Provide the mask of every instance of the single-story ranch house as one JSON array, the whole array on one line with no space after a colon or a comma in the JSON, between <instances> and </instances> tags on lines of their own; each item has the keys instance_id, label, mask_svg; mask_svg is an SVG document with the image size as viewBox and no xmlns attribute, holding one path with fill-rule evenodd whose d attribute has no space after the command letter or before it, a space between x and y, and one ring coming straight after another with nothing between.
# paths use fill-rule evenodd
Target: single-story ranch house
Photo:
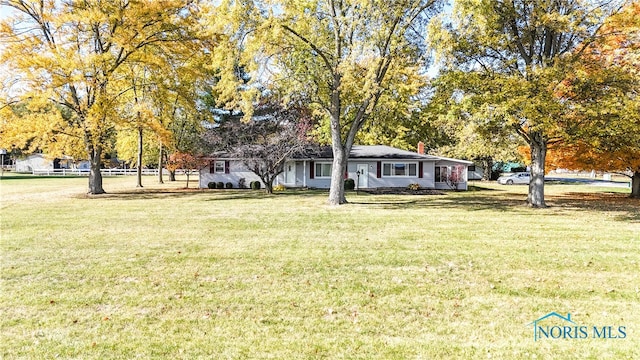
<instances>
[{"instance_id":1,"label":"single-story ranch house","mask_svg":"<svg viewBox=\"0 0 640 360\"><path fill-rule=\"evenodd\" d=\"M472 162L407 151L392 147L379 145L371 146L362 146L354 145L350 153L345 178L352 178L360 189L396 187L405 188L412 184L418 184L421 188L434 189L452 189L446 178L453 172L460 174L457 184L458 190L467 190L467 171ZM326 147L311 155L307 154L292 158L286 162L284 172L277 177L273 185L281 184L287 187L329 188L332 164L332 152L330 147ZM242 177L248 185L251 181L260 181L259 177L248 169L240 159L227 157L222 154L210 158L207 166L200 170L199 187L206 188L210 182L231 182L235 188Z\"/></svg>"}]
</instances>

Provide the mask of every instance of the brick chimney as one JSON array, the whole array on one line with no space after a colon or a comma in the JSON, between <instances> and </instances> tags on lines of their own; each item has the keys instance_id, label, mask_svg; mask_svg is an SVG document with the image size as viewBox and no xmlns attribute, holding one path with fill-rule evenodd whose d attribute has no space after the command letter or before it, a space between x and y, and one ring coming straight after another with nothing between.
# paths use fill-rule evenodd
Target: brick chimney
<instances>
[{"instance_id":1,"label":"brick chimney","mask_svg":"<svg viewBox=\"0 0 640 360\"><path fill-rule=\"evenodd\" d=\"M424 154L424 144L421 140L419 143L418 141L417 148L417 153L420 154Z\"/></svg>"}]
</instances>

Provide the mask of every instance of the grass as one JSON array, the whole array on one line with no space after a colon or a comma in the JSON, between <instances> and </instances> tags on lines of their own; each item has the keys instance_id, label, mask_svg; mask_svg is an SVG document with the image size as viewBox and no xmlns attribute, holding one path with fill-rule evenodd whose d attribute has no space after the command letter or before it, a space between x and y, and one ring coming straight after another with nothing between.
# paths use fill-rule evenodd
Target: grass
<instances>
[{"instance_id":1,"label":"grass","mask_svg":"<svg viewBox=\"0 0 640 360\"><path fill-rule=\"evenodd\" d=\"M210 358L410 359L431 358L600 358L640 359L640 201L629 199L623 190L580 185L551 185L546 188L549 208L534 210L523 205L527 187L477 184L471 191L429 196L349 195L350 204L336 208L326 206L326 192L294 191L268 196L252 191L227 190L181 191L184 182L154 186L155 179L145 177L146 188L134 189L134 178L105 178L106 196L83 196L87 178L22 178L0 180L2 227L0 313L0 356L4 359L74 358L91 359L169 358L181 359ZM532 321L550 312L569 313L578 325L626 327L625 339L542 339L534 343Z\"/></svg>"}]
</instances>

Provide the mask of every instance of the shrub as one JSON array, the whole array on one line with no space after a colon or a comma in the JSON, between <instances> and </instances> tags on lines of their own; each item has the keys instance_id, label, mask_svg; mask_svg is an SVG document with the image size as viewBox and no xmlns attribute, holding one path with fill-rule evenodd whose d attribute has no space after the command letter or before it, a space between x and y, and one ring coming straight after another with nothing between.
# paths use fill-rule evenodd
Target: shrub
<instances>
[{"instance_id":1,"label":"shrub","mask_svg":"<svg viewBox=\"0 0 640 360\"><path fill-rule=\"evenodd\" d=\"M225 188L227 189L231 189L233 188L233 184L231 182L227 182L226 184L225 182Z\"/></svg>"},{"instance_id":2,"label":"shrub","mask_svg":"<svg viewBox=\"0 0 640 360\"><path fill-rule=\"evenodd\" d=\"M273 186L273 191L282 192L280 191L285 191L286 189L286 187L284 185L280 184Z\"/></svg>"},{"instance_id":3,"label":"shrub","mask_svg":"<svg viewBox=\"0 0 640 360\"><path fill-rule=\"evenodd\" d=\"M247 188L246 187L246 179L244 178L240 178L238 181L238 188L243 189Z\"/></svg>"},{"instance_id":4,"label":"shrub","mask_svg":"<svg viewBox=\"0 0 640 360\"><path fill-rule=\"evenodd\" d=\"M216 184L216 188L219 189L224 189L224 183L222 182L217 182Z\"/></svg>"},{"instance_id":5,"label":"shrub","mask_svg":"<svg viewBox=\"0 0 640 360\"><path fill-rule=\"evenodd\" d=\"M208 188L211 189L215 189L216 187L216 183L214 182L209 182L207 185Z\"/></svg>"},{"instance_id":6,"label":"shrub","mask_svg":"<svg viewBox=\"0 0 640 360\"><path fill-rule=\"evenodd\" d=\"M416 183L411 183L413 184L408 185L408 189L411 190L418 190L420 189L420 185Z\"/></svg>"},{"instance_id":7,"label":"shrub","mask_svg":"<svg viewBox=\"0 0 640 360\"><path fill-rule=\"evenodd\" d=\"M261 188L261 184L260 181L252 181L250 184L252 190L259 190Z\"/></svg>"},{"instance_id":8,"label":"shrub","mask_svg":"<svg viewBox=\"0 0 640 360\"><path fill-rule=\"evenodd\" d=\"M344 189L347 190L354 190L355 188L355 183L354 179L348 178L344 180Z\"/></svg>"}]
</instances>

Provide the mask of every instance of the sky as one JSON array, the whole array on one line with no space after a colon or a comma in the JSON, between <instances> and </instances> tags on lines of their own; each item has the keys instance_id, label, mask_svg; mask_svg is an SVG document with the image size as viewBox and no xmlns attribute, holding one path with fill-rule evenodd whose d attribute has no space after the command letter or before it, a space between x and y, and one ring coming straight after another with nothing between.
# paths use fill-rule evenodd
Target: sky
<instances>
[{"instance_id":1,"label":"sky","mask_svg":"<svg viewBox=\"0 0 640 360\"><path fill-rule=\"evenodd\" d=\"M11 8L8 8L10 7L4 5L0 5L0 20L1 20L7 17L11 12Z\"/></svg>"},{"instance_id":2,"label":"sky","mask_svg":"<svg viewBox=\"0 0 640 360\"><path fill-rule=\"evenodd\" d=\"M8 6L0 5L0 21L4 20L5 18L9 16L11 12L10 10L11 10ZM2 68L4 64L0 64L0 71L6 71ZM2 51L2 45L0 42L0 51Z\"/></svg>"}]
</instances>

